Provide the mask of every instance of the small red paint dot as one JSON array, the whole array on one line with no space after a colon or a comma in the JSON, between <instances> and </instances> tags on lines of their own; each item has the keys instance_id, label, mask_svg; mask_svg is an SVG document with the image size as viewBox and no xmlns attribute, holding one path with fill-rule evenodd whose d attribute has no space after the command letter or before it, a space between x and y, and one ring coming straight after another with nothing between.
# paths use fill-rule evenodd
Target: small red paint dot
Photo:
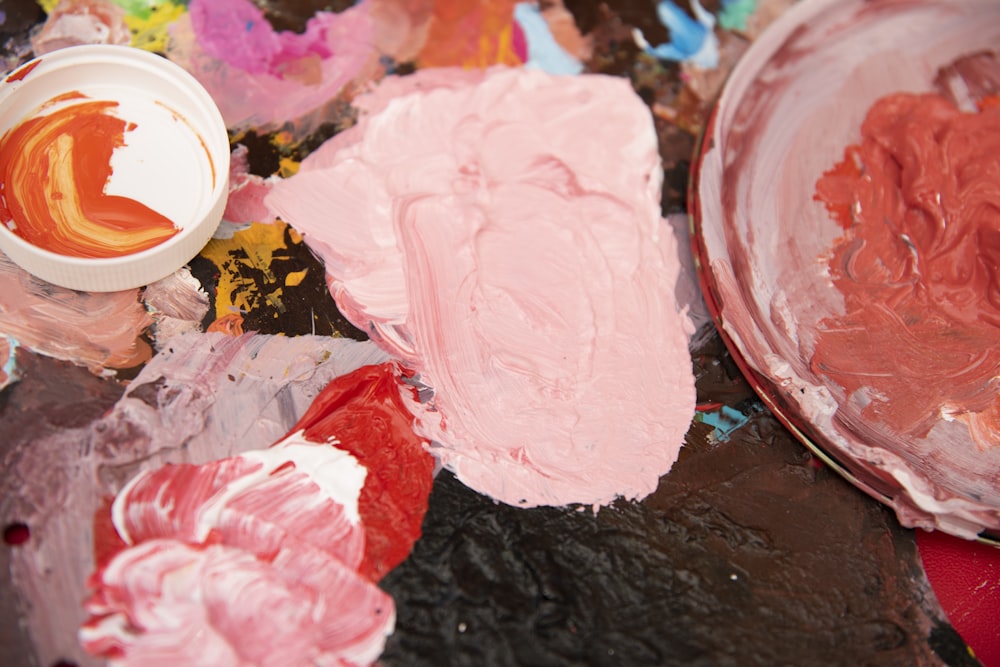
<instances>
[{"instance_id":1,"label":"small red paint dot","mask_svg":"<svg viewBox=\"0 0 1000 667\"><path fill-rule=\"evenodd\" d=\"M6 525L3 532L3 539L6 544L14 546L22 545L30 539L30 528L24 523L17 522Z\"/></svg>"}]
</instances>

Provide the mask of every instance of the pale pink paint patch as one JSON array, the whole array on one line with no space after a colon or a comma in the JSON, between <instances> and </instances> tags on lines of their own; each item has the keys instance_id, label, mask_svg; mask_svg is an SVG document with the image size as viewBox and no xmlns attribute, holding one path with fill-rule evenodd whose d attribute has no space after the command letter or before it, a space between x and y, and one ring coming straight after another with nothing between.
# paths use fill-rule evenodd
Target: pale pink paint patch
<instances>
[{"instance_id":1,"label":"pale pink paint patch","mask_svg":"<svg viewBox=\"0 0 1000 667\"><path fill-rule=\"evenodd\" d=\"M273 181L250 173L248 161L248 148L240 143L231 153L229 182L229 195L222 219L232 223L269 222L274 219L264 202L265 197L269 192Z\"/></svg>"},{"instance_id":2,"label":"pale pink paint patch","mask_svg":"<svg viewBox=\"0 0 1000 667\"><path fill-rule=\"evenodd\" d=\"M109 0L61 0L49 14L41 30L31 37L31 44L36 57L59 49L77 45L96 44L127 45L131 40L131 34L125 21L125 10Z\"/></svg>"},{"instance_id":3,"label":"pale pink paint patch","mask_svg":"<svg viewBox=\"0 0 1000 667\"><path fill-rule=\"evenodd\" d=\"M86 293L58 287L34 277L18 267L0 252L0 332L15 339L21 346L34 352L85 366L98 375L109 369L135 368L153 355L149 345L139 338L154 320L140 301L138 290L104 293Z\"/></svg>"},{"instance_id":4,"label":"pale pink paint patch","mask_svg":"<svg viewBox=\"0 0 1000 667\"><path fill-rule=\"evenodd\" d=\"M651 492L676 459L694 411L694 384L686 338L692 327L674 298L680 269L675 237L659 213L662 174L651 114L624 80L601 76L554 77L538 72L498 69L483 74L442 69L389 80L358 103L364 114L357 126L339 135L304 162L299 174L275 186L267 201L325 261L332 293L347 316L374 335L386 350L409 363L435 392L432 403L412 403L420 434L436 442L434 453L469 486L513 505L607 504L617 497L640 498Z\"/></svg>"},{"instance_id":5,"label":"pale pink paint patch","mask_svg":"<svg viewBox=\"0 0 1000 667\"><path fill-rule=\"evenodd\" d=\"M227 125L232 129L254 128L262 132L276 130L287 125L298 136L305 136L327 119L324 114L329 104L336 101L352 82L365 80L379 71L378 55L374 47L373 26L367 3L363 2L339 13L319 12L309 20L305 33L276 32L250 0L192 0L187 14L171 25L167 56L188 70L205 86L217 103Z\"/></svg>"},{"instance_id":6,"label":"pale pink paint patch","mask_svg":"<svg viewBox=\"0 0 1000 667\"><path fill-rule=\"evenodd\" d=\"M166 277L149 285L143 290L142 299L154 319L153 335L156 349L161 350L176 336L192 333L199 333L203 330L201 323L210 309L209 297L199 281L191 273L189 267L183 267Z\"/></svg>"}]
</instances>

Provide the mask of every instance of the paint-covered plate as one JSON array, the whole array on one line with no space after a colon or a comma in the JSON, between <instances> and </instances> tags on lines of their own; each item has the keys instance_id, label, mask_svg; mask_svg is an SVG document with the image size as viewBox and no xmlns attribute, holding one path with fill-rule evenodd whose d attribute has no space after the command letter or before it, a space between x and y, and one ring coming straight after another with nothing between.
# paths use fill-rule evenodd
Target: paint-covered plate
<instances>
[{"instance_id":1,"label":"paint-covered plate","mask_svg":"<svg viewBox=\"0 0 1000 667\"><path fill-rule=\"evenodd\" d=\"M757 40L731 75L702 141L690 191L694 243L705 295L727 344L766 403L804 442L860 488L893 507L903 525L941 530L967 538L1000 535L1000 356L1000 346L988 345L963 361L955 372L976 373L988 402L972 408L962 403L956 376L940 370L956 366L952 339L927 337L919 322L898 318L898 330L886 331L884 324L862 324L851 332L856 345L831 360L827 343L845 321L845 298L830 269L835 247L848 235L816 196L818 179L845 158L845 147L861 141L861 124L875 101L893 92L932 93L939 70L966 55L1000 46L1000 4L993 0L935 1L861 0L809 0L799 3ZM885 302L860 310L862 320L878 308L887 313ZM837 369L839 362L856 374L849 383ZM930 387L947 398L930 405Z\"/></svg>"},{"instance_id":2,"label":"paint-covered plate","mask_svg":"<svg viewBox=\"0 0 1000 667\"><path fill-rule=\"evenodd\" d=\"M0 249L22 268L47 281L77 290L112 291L146 285L172 273L194 257L211 237L220 222L228 194L229 148L227 129L212 98L190 74L162 57L131 47L102 45L70 47L38 57L0 79L0 223Z\"/></svg>"}]
</instances>

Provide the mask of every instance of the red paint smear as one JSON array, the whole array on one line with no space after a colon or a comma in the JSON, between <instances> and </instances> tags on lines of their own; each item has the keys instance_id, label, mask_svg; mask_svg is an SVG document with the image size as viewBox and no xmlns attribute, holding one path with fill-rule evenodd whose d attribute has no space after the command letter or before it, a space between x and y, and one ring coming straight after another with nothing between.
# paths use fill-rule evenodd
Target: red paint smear
<instances>
[{"instance_id":1,"label":"red paint smear","mask_svg":"<svg viewBox=\"0 0 1000 667\"><path fill-rule=\"evenodd\" d=\"M963 113L941 96L898 94L883 98L872 107L862 127L862 144L846 148L844 160L818 180L815 194L847 232L834 248L830 264L831 279L845 297L845 315L823 320L811 368L842 386L848 395L865 388L872 400L863 410L866 418L913 437L924 437L938 421L942 408L968 424L972 438L984 449L1000 443L1000 404L995 377L1000 366L1000 215L1000 112Z\"/></svg>"},{"instance_id":2,"label":"red paint smear","mask_svg":"<svg viewBox=\"0 0 1000 667\"><path fill-rule=\"evenodd\" d=\"M112 174L111 159L114 150L125 145L124 134L135 127L109 113L118 103L109 101L93 101L73 105L27 121L8 132L0 143L0 214L5 222L14 221L14 232L35 246L68 256L97 258L122 256L154 247L175 235L179 230L170 220L141 203L126 197L105 194L104 190Z\"/></svg>"},{"instance_id":3,"label":"red paint smear","mask_svg":"<svg viewBox=\"0 0 1000 667\"><path fill-rule=\"evenodd\" d=\"M336 446L352 454L369 472L359 499L359 512L366 531L365 558L358 572L376 582L406 558L419 537L433 480L434 460L424 447L426 442L412 431L413 418L404 405L400 395L399 369L395 364L387 363L377 366L367 366L334 380L317 397L292 432L303 430L308 440L321 443L334 436L339 442Z\"/></svg>"},{"instance_id":4,"label":"red paint smear","mask_svg":"<svg viewBox=\"0 0 1000 667\"><path fill-rule=\"evenodd\" d=\"M6 77L5 82L10 83L22 80L39 65L42 63L41 59L38 59L19 68Z\"/></svg>"},{"instance_id":5,"label":"red paint smear","mask_svg":"<svg viewBox=\"0 0 1000 667\"><path fill-rule=\"evenodd\" d=\"M113 495L102 498L101 503L95 511L93 521L94 563L97 570L105 567L117 553L127 547L126 543L122 540L113 524L111 509L114 499Z\"/></svg>"},{"instance_id":6,"label":"red paint smear","mask_svg":"<svg viewBox=\"0 0 1000 667\"><path fill-rule=\"evenodd\" d=\"M949 620L985 667L1000 667L1000 571L1000 549L934 532L916 531L917 542L925 570L937 598Z\"/></svg>"}]
</instances>

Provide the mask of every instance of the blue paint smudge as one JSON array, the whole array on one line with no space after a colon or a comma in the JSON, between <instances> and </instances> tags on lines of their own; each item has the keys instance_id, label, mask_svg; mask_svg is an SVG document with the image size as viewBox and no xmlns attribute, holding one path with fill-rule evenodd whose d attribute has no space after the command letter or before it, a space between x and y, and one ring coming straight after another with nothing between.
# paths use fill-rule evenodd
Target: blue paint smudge
<instances>
[{"instance_id":1,"label":"blue paint smudge","mask_svg":"<svg viewBox=\"0 0 1000 667\"><path fill-rule=\"evenodd\" d=\"M564 50L556 41L538 7L535 3L523 2L514 6L514 18L523 32L527 43L528 57L525 67L544 71L556 75L575 75L583 71L583 64Z\"/></svg>"},{"instance_id":2,"label":"blue paint smudge","mask_svg":"<svg viewBox=\"0 0 1000 667\"><path fill-rule=\"evenodd\" d=\"M6 12L2 10L0 10L0 25L1 25L5 24L6 20Z\"/></svg>"},{"instance_id":3,"label":"blue paint smudge","mask_svg":"<svg viewBox=\"0 0 1000 667\"><path fill-rule=\"evenodd\" d=\"M660 21L669 31L670 42L655 46L650 45L638 28L633 28L633 36L638 46L651 56L661 60L689 63L708 70L717 67L719 63L718 39L714 32L715 17L703 8L698 0L691 0L691 8L696 18L692 18L678 6L669 0L661 0L657 5L657 14Z\"/></svg>"},{"instance_id":4,"label":"blue paint smudge","mask_svg":"<svg viewBox=\"0 0 1000 667\"><path fill-rule=\"evenodd\" d=\"M749 421L750 415L745 414L734 408L723 405L716 411L696 412L695 420L709 425L714 428L713 437L718 442L727 442L731 434Z\"/></svg>"}]
</instances>

